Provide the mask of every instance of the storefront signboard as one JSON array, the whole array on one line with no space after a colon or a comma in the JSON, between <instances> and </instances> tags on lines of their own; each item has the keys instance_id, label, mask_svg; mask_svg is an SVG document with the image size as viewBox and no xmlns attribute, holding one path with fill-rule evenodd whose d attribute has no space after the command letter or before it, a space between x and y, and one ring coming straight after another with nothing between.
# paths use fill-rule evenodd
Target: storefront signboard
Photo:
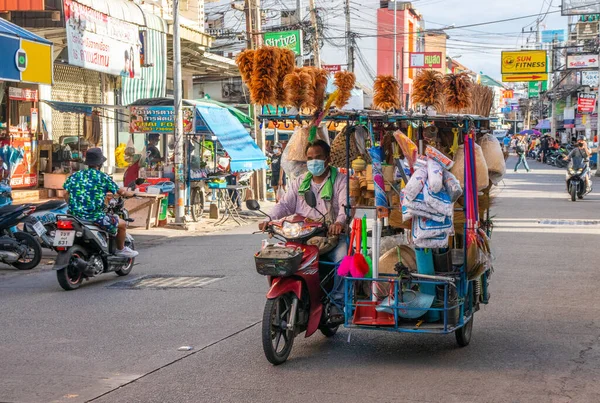
<instances>
[{"instance_id":1,"label":"storefront signboard","mask_svg":"<svg viewBox=\"0 0 600 403\"><path fill-rule=\"evenodd\" d=\"M272 46L280 48L284 48L292 50L297 55L302 55L302 36L300 30L294 30L292 31L270 32L264 33L264 44L268 46Z\"/></svg>"},{"instance_id":2,"label":"storefront signboard","mask_svg":"<svg viewBox=\"0 0 600 403\"><path fill-rule=\"evenodd\" d=\"M561 13L564 16L574 15L599 14L600 12L600 3L596 0L562 0Z\"/></svg>"},{"instance_id":3,"label":"storefront signboard","mask_svg":"<svg viewBox=\"0 0 600 403\"><path fill-rule=\"evenodd\" d=\"M109 16L91 8L71 0L64 0L64 8L68 48L68 54L69 64L109 74L132 78L141 78L140 59L141 44L138 26Z\"/></svg>"},{"instance_id":4,"label":"storefront signboard","mask_svg":"<svg viewBox=\"0 0 600 403\"><path fill-rule=\"evenodd\" d=\"M442 68L442 52L409 52L409 58L410 68L415 68L419 69L423 68L432 69Z\"/></svg>"},{"instance_id":5,"label":"storefront signboard","mask_svg":"<svg viewBox=\"0 0 600 403\"><path fill-rule=\"evenodd\" d=\"M582 71L581 74L581 85L584 86L594 87L598 87L599 79L599 73L600 72L591 70L592 71Z\"/></svg>"},{"instance_id":6,"label":"storefront signboard","mask_svg":"<svg viewBox=\"0 0 600 403\"><path fill-rule=\"evenodd\" d=\"M333 73L341 71L341 65L337 64L339 65L323 65L321 66L322 68L330 73Z\"/></svg>"},{"instance_id":7,"label":"storefront signboard","mask_svg":"<svg viewBox=\"0 0 600 403\"><path fill-rule=\"evenodd\" d=\"M132 106L130 109L130 133L163 134L173 133L174 129L174 106ZM193 107L182 107L184 133L193 133L194 123L194 118Z\"/></svg>"},{"instance_id":8,"label":"storefront signboard","mask_svg":"<svg viewBox=\"0 0 600 403\"><path fill-rule=\"evenodd\" d=\"M29 102L38 102L38 91L36 90L27 89L14 87L9 87L8 96L10 100Z\"/></svg>"},{"instance_id":9,"label":"storefront signboard","mask_svg":"<svg viewBox=\"0 0 600 403\"><path fill-rule=\"evenodd\" d=\"M599 67L598 60L598 54L579 54L575 55L567 55L567 69L584 69L597 68Z\"/></svg>"},{"instance_id":10,"label":"storefront signboard","mask_svg":"<svg viewBox=\"0 0 600 403\"><path fill-rule=\"evenodd\" d=\"M593 113L595 109L596 99L596 93L579 93L578 98L578 113Z\"/></svg>"}]
</instances>

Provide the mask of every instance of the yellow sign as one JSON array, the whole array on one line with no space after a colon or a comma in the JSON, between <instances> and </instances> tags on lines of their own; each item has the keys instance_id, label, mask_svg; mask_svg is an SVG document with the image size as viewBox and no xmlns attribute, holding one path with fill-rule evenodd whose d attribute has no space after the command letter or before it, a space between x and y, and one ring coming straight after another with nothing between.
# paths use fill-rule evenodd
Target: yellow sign
<instances>
[{"instance_id":1,"label":"yellow sign","mask_svg":"<svg viewBox=\"0 0 600 403\"><path fill-rule=\"evenodd\" d=\"M538 73L547 73L547 52L544 50L527 50L525 51L503 51L501 56L502 62L501 70L502 74Z\"/></svg>"},{"instance_id":2,"label":"yellow sign","mask_svg":"<svg viewBox=\"0 0 600 403\"><path fill-rule=\"evenodd\" d=\"M523 73L521 74L507 74L509 75L504 74L502 77L502 82L520 82L541 81L548 81L548 73L538 74L529 74Z\"/></svg>"},{"instance_id":3,"label":"yellow sign","mask_svg":"<svg viewBox=\"0 0 600 403\"><path fill-rule=\"evenodd\" d=\"M36 83L51 85L53 77L53 47L47 44L39 43L21 39L21 47L26 53L27 60L26 67L21 74L21 81L25 82Z\"/></svg>"}]
</instances>

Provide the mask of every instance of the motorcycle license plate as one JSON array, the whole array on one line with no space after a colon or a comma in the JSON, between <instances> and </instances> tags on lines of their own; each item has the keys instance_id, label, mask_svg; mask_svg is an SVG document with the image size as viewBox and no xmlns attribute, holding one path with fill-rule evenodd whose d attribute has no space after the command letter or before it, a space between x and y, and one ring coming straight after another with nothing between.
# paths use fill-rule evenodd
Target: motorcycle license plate
<instances>
[{"instance_id":1,"label":"motorcycle license plate","mask_svg":"<svg viewBox=\"0 0 600 403\"><path fill-rule=\"evenodd\" d=\"M44 235L47 232L46 229L43 224L39 221L37 221L33 226L33 228L37 235L40 236Z\"/></svg>"},{"instance_id":2,"label":"motorcycle license plate","mask_svg":"<svg viewBox=\"0 0 600 403\"><path fill-rule=\"evenodd\" d=\"M73 245L75 236L75 231L57 230L55 234L53 245L57 247L68 247Z\"/></svg>"}]
</instances>

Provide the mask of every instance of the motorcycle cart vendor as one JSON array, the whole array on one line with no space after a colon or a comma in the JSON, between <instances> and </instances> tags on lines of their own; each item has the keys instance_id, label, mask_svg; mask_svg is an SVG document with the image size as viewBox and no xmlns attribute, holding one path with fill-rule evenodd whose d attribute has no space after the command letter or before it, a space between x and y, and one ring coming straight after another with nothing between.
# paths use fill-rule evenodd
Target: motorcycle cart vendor
<instances>
[{"instance_id":1,"label":"motorcycle cart vendor","mask_svg":"<svg viewBox=\"0 0 600 403\"><path fill-rule=\"evenodd\" d=\"M345 208L347 189L346 176L330 165L330 147L324 140L317 140L307 146L306 151L308 172L290 184L289 188L285 195L271 211L271 218L275 220L296 214L318 221L325 219L328 229L328 237L315 237L308 242L319 247L320 253L324 260L336 263L341 261L346 256L348 247L346 240L341 234L345 230L347 219ZM329 306L329 317L331 323L343 323L343 309L344 301L343 278L335 274L334 286L331 295L334 303ZM311 208L306 202L303 196L311 190L315 195L317 200L316 208ZM259 223L259 229L264 230L268 222Z\"/></svg>"}]
</instances>

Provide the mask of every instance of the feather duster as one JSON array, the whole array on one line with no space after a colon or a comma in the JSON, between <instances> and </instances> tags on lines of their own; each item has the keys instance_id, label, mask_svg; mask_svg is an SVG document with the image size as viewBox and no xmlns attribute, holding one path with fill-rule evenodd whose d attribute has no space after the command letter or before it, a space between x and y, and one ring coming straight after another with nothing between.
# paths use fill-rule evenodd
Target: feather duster
<instances>
[{"instance_id":1,"label":"feather duster","mask_svg":"<svg viewBox=\"0 0 600 403\"><path fill-rule=\"evenodd\" d=\"M375 107L383 111L394 109L398 109L400 105L399 94L399 83L392 75L384 75L376 77L374 84L374 95L373 102Z\"/></svg>"},{"instance_id":2,"label":"feather duster","mask_svg":"<svg viewBox=\"0 0 600 403\"><path fill-rule=\"evenodd\" d=\"M308 73L304 71L296 72L286 75L283 84L288 104L294 107L299 111L303 108L309 107L313 107L314 98L313 81L312 76Z\"/></svg>"},{"instance_id":3,"label":"feather duster","mask_svg":"<svg viewBox=\"0 0 600 403\"><path fill-rule=\"evenodd\" d=\"M277 48L273 47L262 47L256 50L254 60L254 65L251 82L250 89L251 98L254 103L262 105L275 104L276 100L277 83L279 67L279 52Z\"/></svg>"},{"instance_id":4,"label":"feather duster","mask_svg":"<svg viewBox=\"0 0 600 403\"><path fill-rule=\"evenodd\" d=\"M458 74L449 74L444 77L444 93L446 100L446 104L448 108L457 112L470 107L472 102L471 95L471 88L473 83L468 74L464 73Z\"/></svg>"},{"instance_id":5,"label":"feather duster","mask_svg":"<svg viewBox=\"0 0 600 403\"><path fill-rule=\"evenodd\" d=\"M236 58L236 63L240 71L241 76L244 83L248 84L250 83L254 66L254 60L255 50L250 49L242 51Z\"/></svg>"},{"instance_id":6,"label":"feather duster","mask_svg":"<svg viewBox=\"0 0 600 403\"><path fill-rule=\"evenodd\" d=\"M417 74L413 83L413 92L412 97L414 102L425 105L427 107L435 105L438 103L443 92L443 77L441 73L433 70L420 70Z\"/></svg>"},{"instance_id":7,"label":"feather duster","mask_svg":"<svg viewBox=\"0 0 600 403\"><path fill-rule=\"evenodd\" d=\"M286 105L287 103L286 92L283 85L286 74L287 75L294 72L295 66L295 56L294 52L288 49L279 48L279 67L277 85L276 95L276 99L277 105Z\"/></svg>"},{"instance_id":8,"label":"feather duster","mask_svg":"<svg viewBox=\"0 0 600 403\"><path fill-rule=\"evenodd\" d=\"M314 83L314 107L318 110L322 110L325 100L325 96L327 84L329 76L329 72L323 69L319 69L315 67L306 67L304 70L310 73L313 79Z\"/></svg>"},{"instance_id":9,"label":"feather duster","mask_svg":"<svg viewBox=\"0 0 600 403\"><path fill-rule=\"evenodd\" d=\"M340 71L335 73L334 78L335 85L337 86L339 93L337 98L334 104L341 110L348 102L351 96L351 92L355 85L356 81L356 77L354 73L344 71Z\"/></svg>"}]
</instances>

